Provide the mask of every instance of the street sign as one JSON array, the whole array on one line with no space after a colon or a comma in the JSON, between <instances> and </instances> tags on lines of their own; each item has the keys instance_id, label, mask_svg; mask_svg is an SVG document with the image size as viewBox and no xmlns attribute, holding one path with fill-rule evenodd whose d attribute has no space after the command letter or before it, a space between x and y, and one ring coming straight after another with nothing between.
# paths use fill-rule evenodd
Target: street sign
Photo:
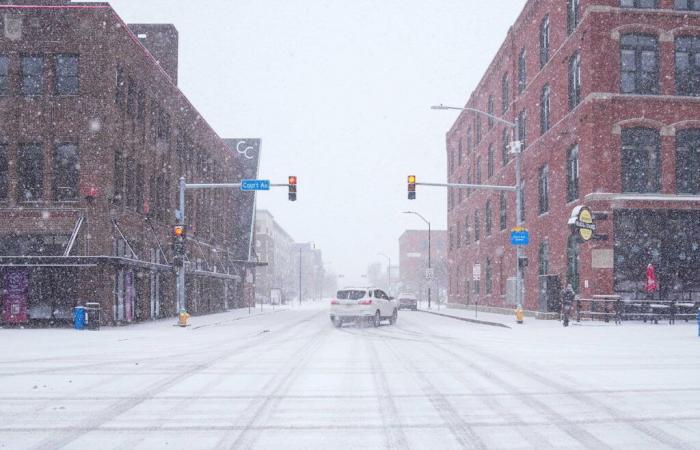
<instances>
[{"instance_id":1,"label":"street sign","mask_svg":"<svg viewBox=\"0 0 700 450\"><path fill-rule=\"evenodd\" d=\"M521 227L516 227L511 230L511 244L516 246L521 245L519 246L524 246L529 244L529 234L528 230Z\"/></svg>"},{"instance_id":2,"label":"street sign","mask_svg":"<svg viewBox=\"0 0 700 450\"><path fill-rule=\"evenodd\" d=\"M253 191L266 190L264 191L270 190L270 180L246 179L241 181L241 188L240 186L241 191Z\"/></svg>"},{"instance_id":3,"label":"street sign","mask_svg":"<svg viewBox=\"0 0 700 450\"><path fill-rule=\"evenodd\" d=\"M473 267L473 280L476 281L480 280L481 269L480 264L474 264Z\"/></svg>"},{"instance_id":4,"label":"street sign","mask_svg":"<svg viewBox=\"0 0 700 450\"><path fill-rule=\"evenodd\" d=\"M427 268L425 272L425 276L426 280L432 280L434 277L434 269L432 268Z\"/></svg>"}]
</instances>

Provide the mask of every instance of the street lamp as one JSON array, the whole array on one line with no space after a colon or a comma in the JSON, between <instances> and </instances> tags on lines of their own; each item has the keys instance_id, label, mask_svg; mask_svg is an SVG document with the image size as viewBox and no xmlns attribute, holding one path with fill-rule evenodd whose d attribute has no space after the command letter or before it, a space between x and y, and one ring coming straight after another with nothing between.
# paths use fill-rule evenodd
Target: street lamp
<instances>
[{"instance_id":1,"label":"street lamp","mask_svg":"<svg viewBox=\"0 0 700 450\"><path fill-rule=\"evenodd\" d=\"M516 217L516 224L519 228L523 225L522 208L522 188L521 165L521 159L522 141L517 140L516 131L519 127L517 123L511 122L495 116L487 112L468 107L460 107L446 106L442 104L431 106L432 110L454 110L470 112L486 116L511 128L512 133L511 146L510 152L515 154L515 169ZM516 249L516 304L522 304L522 296L524 288L522 281L522 270L520 262L523 257L523 251L522 246L518 245Z\"/></svg>"},{"instance_id":2,"label":"street lamp","mask_svg":"<svg viewBox=\"0 0 700 450\"><path fill-rule=\"evenodd\" d=\"M387 273L388 273L387 277L388 277L387 291L391 291L391 258L387 255L381 252L377 254L386 258L387 258L388 262Z\"/></svg>"},{"instance_id":3,"label":"street lamp","mask_svg":"<svg viewBox=\"0 0 700 450\"><path fill-rule=\"evenodd\" d=\"M427 224L428 228L428 272L430 272L431 266L431 223L420 214L416 212L412 211L404 211L403 214L412 214L417 216L423 220ZM430 310L431 304L431 293L430 280L429 279L428 288L428 307Z\"/></svg>"}]
</instances>

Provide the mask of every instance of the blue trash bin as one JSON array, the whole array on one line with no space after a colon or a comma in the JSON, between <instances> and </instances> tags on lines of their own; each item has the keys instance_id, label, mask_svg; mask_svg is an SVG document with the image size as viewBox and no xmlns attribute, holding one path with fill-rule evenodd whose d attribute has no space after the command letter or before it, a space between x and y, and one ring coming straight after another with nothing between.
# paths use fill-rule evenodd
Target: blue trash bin
<instances>
[{"instance_id":1,"label":"blue trash bin","mask_svg":"<svg viewBox=\"0 0 700 450\"><path fill-rule=\"evenodd\" d=\"M77 330L83 330L85 327L85 306L75 306L73 314L74 324L74 328Z\"/></svg>"}]
</instances>

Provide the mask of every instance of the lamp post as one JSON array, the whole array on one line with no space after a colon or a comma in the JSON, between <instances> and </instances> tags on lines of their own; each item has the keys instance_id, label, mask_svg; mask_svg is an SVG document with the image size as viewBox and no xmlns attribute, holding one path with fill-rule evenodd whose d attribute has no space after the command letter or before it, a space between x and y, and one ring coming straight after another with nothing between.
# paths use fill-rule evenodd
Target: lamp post
<instances>
[{"instance_id":1,"label":"lamp post","mask_svg":"<svg viewBox=\"0 0 700 450\"><path fill-rule=\"evenodd\" d=\"M512 133L511 146L510 152L515 155L515 174L516 212L516 224L519 228L523 225L522 208L522 188L521 159L522 141L517 140L516 132L519 124L505 120L487 112L468 107L457 107L441 105L431 106L432 110L455 110L475 113L483 115L507 126L511 129ZM517 245L516 250L516 304L522 304L522 299L524 287L522 280L522 270L520 262L523 257L523 250L521 245Z\"/></svg>"},{"instance_id":2,"label":"lamp post","mask_svg":"<svg viewBox=\"0 0 700 450\"><path fill-rule=\"evenodd\" d=\"M388 280L386 281L388 282L387 287L387 291L388 293L391 289L391 258L387 255L381 252L377 254L386 258L387 258L388 262L387 271L388 275L387 276Z\"/></svg>"},{"instance_id":3,"label":"lamp post","mask_svg":"<svg viewBox=\"0 0 700 450\"><path fill-rule=\"evenodd\" d=\"M427 224L428 228L428 272L431 268L431 223L420 214L416 212L412 211L404 211L403 214L412 214L417 216L421 219ZM431 306L431 293L430 280L428 280L428 310Z\"/></svg>"}]
</instances>

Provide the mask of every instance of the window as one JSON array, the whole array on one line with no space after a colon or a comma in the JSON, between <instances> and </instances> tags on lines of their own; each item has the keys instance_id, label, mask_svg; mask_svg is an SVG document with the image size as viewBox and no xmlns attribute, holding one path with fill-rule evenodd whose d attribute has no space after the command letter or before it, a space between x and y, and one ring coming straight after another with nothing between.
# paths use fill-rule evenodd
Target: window
<instances>
[{"instance_id":1,"label":"window","mask_svg":"<svg viewBox=\"0 0 700 450\"><path fill-rule=\"evenodd\" d=\"M581 82L580 59L579 53L575 53L569 60L569 74L568 72L569 84L568 96L569 104L569 110L573 110L581 101Z\"/></svg>"},{"instance_id":2,"label":"window","mask_svg":"<svg viewBox=\"0 0 700 450\"><path fill-rule=\"evenodd\" d=\"M458 231L461 229L461 225L459 221L458 221L456 225L455 238L456 243L456 247L459 248L461 247L461 233Z\"/></svg>"},{"instance_id":3,"label":"window","mask_svg":"<svg viewBox=\"0 0 700 450\"><path fill-rule=\"evenodd\" d=\"M480 220L479 211L475 209L474 216L474 239L477 243L480 239Z\"/></svg>"},{"instance_id":4,"label":"window","mask_svg":"<svg viewBox=\"0 0 700 450\"><path fill-rule=\"evenodd\" d=\"M622 136L622 153L621 157L622 177L622 192L634 192L641 193L660 192L661 169L660 164L660 139L658 130L642 128L623 129Z\"/></svg>"},{"instance_id":5,"label":"window","mask_svg":"<svg viewBox=\"0 0 700 450\"><path fill-rule=\"evenodd\" d=\"M499 202L499 229L502 230L506 229L507 225L507 203L506 196L505 192L501 192Z\"/></svg>"},{"instance_id":6,"label":"window","mask_svg":"<svg viewBox=\"0 0 700 450\"><path fill-rule=\"evenodd\" d=\"M543 19L540 25L540 68L544 67L549 60L550 33L549 31L550 27L549 19L549 15L546 15Z\"/></svg>"},{"instance_id":7,"label":"window","mask_svg":"<svg viewBox=\"0 0 700 450\"><path fill-rule=\"evenodd\" d=\"M681 10L685 10L700 11L700 0L675 0L674 5L675 9Z\"/></svg>"},{"instance_id":8,"label":"window","mask_svg":"<svg viewBox=\"0 0 700 450\"><path fill-rule=\"evenodd\" d=\"M678 37L675 42L675 51L676 91L677 95L700 96L700 37Z\"/></svg>"},{"instance_id":9,"label":"window","mask_svg":"<svg viewBox=\"0 0 700 450\"><path fill-rule=\"evenodd\" d=\"M578 25L579 21L579 0L567 0L567 31L569 35L575 30Z\"/></svg>"},{"instance_id":10,"label":"window","mask_svg":"<svg viewBox=\"0 0 700 450\"><path fill-rule=\"evenodd\" d=\"M492 266L490 258L487 258L485 264L484 272L485 286L485 293L488 295L492 294L493 286Z\"/></svg>"},{"instance_id":11,"label":"window","mask_svg":"<svg viewBox=\"0 0 700 450\"><path fill-rule=\"evenodd\" d=\"M6 144L0 144L0 201L7 201L9 197L9 181L8 152Z\"/></svg>"},{"instance_id":12,"label":"window","mask_svg":"<svg viewBox=\"0 0 700 450\"><path fill-rule=\"evenodd\" d=\"M457 161L458 159L458 165L461 165L463 160L463 153L462 142L460 138L458 141L458 156Z\"/></svg>"},{"instance_id":13,"label":"window","mask_svg":"<svg viewBox=\"0 0 700 450\"><path fill-rule=\"evenodd\" d=\"M518 139L521 143L521 150L525 149L526 145L527 133L527 114L525 110L524 110L519 113L517 123L517 133Z\"/></svg>"},{"instance_id":14,"label":"window","mask_svg":"<svg viewBox=\"0 0 700 450\"><path fill-rule=\"evenodd\" d=\"M57 95L77 95L79 91L79 55L63 54L56 57L56 84L55 86Z\"/></svg>"},{"instance_id":15,"label":"window","mask_svg":"<svg viewBox=\"0 0 700 450\"><path fill-rule=\"evenodd\" d=\"M549 209L549 202L548 195L549 187L548 176L549 170L547 164L539 169L539 191L539 213L541 214L547 212Z\"/></svg>"},{"instance_id":16,"label":"window","mask_svg":"<svg viewBox=\"0 0 700 450\"><path fill-rule=\"evenodd\" d=\"M0 54L0 96L8 95L9 91L9 57Z\"/></svg>"},{"instance_id":17,"label":"window","mask_svg":"<svg viewBox=\"0 0 700 450\"><path fill-rule=\"evenodd\" d=\"M501 150L502 154L502 166L506 166L509 160L510 144L510 129L504 127L503 132L503 139L502 137L503 145Z\"/></svg>"},{"instance_id":18,"label":"window","mask_svg":"<svg viewBox=\"0 0 700 450\"><path fill-rule=\"evenodd\" d=\"M525 220L526 204L526 183L523 181L521 184L521 195L520 212L520 216L523 221Z\"/></svg>"},{"instance_id":19,"label":"window","mask_svg":"<svg viewBox=\"0 0 700 450\"><path fill-rule=\"evenodd\" d=\"M482 180L481 161L481 157L477 157L476 168L476 184L482 184Z\"/></svg>"},{"instance_id":20,"label":"window","mask_svg":"<svg viewBox=\"0 0 700 450\"><path fill-rule=\"evenodd\" d=\"M687 130L679 131L676 136L676 189L678 194L700 194L700 129Z\"/></svg>"},{"instance_id":21,"label":"window","mask_svg":"<svg viewBox=\"0 0 700 450\"><path fill-rule=\"evenodd\" d=\"M485 233L488 237L489 236L491 235L492 227L492 212L491 201L487 199L485 206Z\"/></svg>"},{"instance_id":22,"label":"window","mask_svg":"<svg viewBox=\"0 0 700 450\"><path fill-rule=\"evenodd\" d=\"M570 284L575 292L579 292L579 253L578 240L577 235L573 234L569 236L567 246L567 284Z\"/></svg>"},{"instance_id":23,"label":"window","mask_svg":"<svg viewBox=\"0 0 700 450\"><path fill-rule=\"evenodd\" d=\"M522 93L525 90L527 82L526 65L526 53L525 49L521 49L519 54L518 61L518 93Z\"/></svg>"},{"instance_id":24,"label":"window","mask_svg":"<svg viewBox=\"0 0 700 450\"><path fill-rule=\"evenodd\" d=\"M55 147L53 157L53 192L54 200L59 201L70 201L78 199L79 169L79 158L77 145L73 144L60 144Z\"/></svg>"},{"instance_id":25,"label":"window","mask_svg":"<svg viewBox=\"0 0 700 450\"><path fill-rule=\"evenodd\" d=\"M509 108L510 101L509 94L509 78L507 73L505 73L502 78L502 112L505 113Z\"/></svg>"},{"instance_id":26,"label":"window","mask_svg":"<svg viewBox=\"0 0 700 450\"><path fill-rule=\"evenodd\" d=\"M465 246L469 244L470 238L470 234L469 230L470 230L469 224L469 220L468 216L465 217L464 226L464 244Z\"/></svg>"},{"instance_id":27,"label":"window","mask_svg":"<svg viewBox=\"0 0 700 450\"><path fill-rule=\"evenodd\" d=\"M117 68L116 73L115 101L116 104L120 106L124 105L125 99L125 88L126 90L125 76L124 72L121 68Z\"/></svg>"},{"instance_id":28,"label":"window","mask_svg":"<svg viewBox=\"0 0 700 450\"><path fill-rule=\"evenodd\" d=\"M579 167L578 154L579 152L577 144L575 146L569 149L567 153L567 203L579 198Z\"/></svg>"},{"instance_id":29,"label":"window","mask_svg":"<svg viewBox=\"0 0 700 450\"><path fill-rule=\"evenodd\" d=\"M541 94L540 105L540 126L542 134L546 133L550 127L550 89L549 85L545 85L542 90Z\"/></svg>"},{"instance_id":30,"label":"window","mask_svg":"<svg viewBox=\"0 0 700 450\"><path fill-rule=\"evenodd\" d=\"M449 250L453 250L454 246L454 236L453 232L451 228L450 227L448 231L449 241Z\"/></svg>"},{"instance_id":31,"label":"window","mask_svg":"<svg viewBox=\"0 0 700 450\"><path fill-rule=\"evenodd\" d=\"M538 255L538 273L540 276L549 274L549 250L547 240L540 243Z\"/></svg>"},{"instance_id":32,"label":"window","mask_svg":"<svg viewBox=\"0 0 700 450\"><path fill-rule=\"evenodd\" d=\"M44 63L43 56L21 56L21 69L22 73L21 86L21 94L27 96L32 96L41 95L43 92L43 73Z\"/></svg>"},{"instance_id":33,"label":"window","mask_svg":"<svg viewBox=\"0 0 700 450\"><path fill-rule=\"evenodd\" d=\"M476 115L475 120L476 140L476 144L479 145L482 139L482 134L481 117Z\"/></svg>"},{"instance_id":34,"label":"window","mask_svg":"<svg viewBox=\"0 0 700 450\"><path fill-rule=\"evenodd\" d=\"M495 166L494 168L495 163L494 159L495 159L494 153L493 144L490 144L488 150L487 171L487 173L489 178L494 176Z\"/></svg>"},{"instance_id":35,"label":"window","mask_svg":"<svg viewBox=\"0 0 700 450\"><path fill-rule=\"evenodd\" d=\"M29 143L25 144L20 144L18 150L18 164L17 168L18 176L18 202L28 202L40 200L43 196L43 183L44 161L43 152L41 144L35 143Z\"/></svg>"},{"instance_id":36,"label":"window","mask_svg":"<svg viewBox=\"0 0 700 450\"><path fill-rule=\"evenodd\" d=\"M121 151L116 151L114 158L114 188L113 201L117 204L121 204L124 196L124 175L125 177L124 157Z\"/></svg>"},{"instance_id":37,"label":"window","mask_svg":"<svg viewBox=\"0 0 700 450\"><path fill-rule=\"evenodd\" d=\"M621 7L626 8L639 8L652 9L657 8L657 0L621 0Z\"/></svg>"},{"instance_id":38,"label":"window","mask_svg":"<svg viewBox=\"0 0 700 450\"><path fill-rule=\"evenodd\" d=\"M128 77L127 88L127 106L126 108L128 116L134 118L137 114L137 107L138 103L137 94L138 91L136 81L132 77Z\"/></svg>"},{"instance_id":39,"label":"window","mask_svg":"<svg viewBox=\"0 0 700 450\"><path fill-rule=\"evenodd\" d=\"M494 124L494 120L492 116L495 114L494 109L494 104L493 95L489 95L488 100L487 107L487 111L490 115L488 118L488 125L489 129L493 128Z\"/></svg>"},{"instance_id":40,"label":"window","mask_svg":"<svg viewBox=\"0 0 700 450\"><path fill-rule=\"evenodd\" d=\"M656 37L651 35L637 34L626 34L621 37L620 45L621 49L621 93L649 94L657 94L659 90L658 71L658 43Z\"/></svg>"}]
</instances>

